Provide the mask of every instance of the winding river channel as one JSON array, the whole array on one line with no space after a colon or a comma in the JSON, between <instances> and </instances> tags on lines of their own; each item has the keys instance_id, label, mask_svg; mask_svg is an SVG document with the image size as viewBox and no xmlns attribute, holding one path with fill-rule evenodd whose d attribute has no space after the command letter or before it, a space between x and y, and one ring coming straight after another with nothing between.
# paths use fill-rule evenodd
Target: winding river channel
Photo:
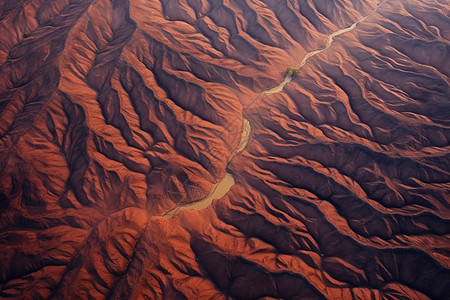
<instances>
[{"instance_id":1,"label":"winding river channel","mask_svg":"<svg viewBox=\"0 0 450 300\"><path fill-rule=\"evenodd\" d=\"M352 30L360 23L364 21L373 14L376 13L380 6L384 0L377 5L376 9L369 14L360 19L348 27L334 32L328 36L327 44L324 48L308 52L299 64L294 67L299 70L303 67L310 58L318 54L327 50L331 45L335 37ZM277 86L273 88L264 91L259 94L261 95L278 93L283 90L284 86L292 80L292 74L287 73L283 82Z\"/></svg>"},{"instance_id":2,"label":"winding river channel","mask_svg":"<svg viewBox=\"0 0 450 300\"><path fill-rule=\"evenodd\" d=\"M225 177L219 182L213 186L209 194L204 198L198 201L180 205L166 213L163 217L169 219L175 216L179 211L192 209L199 210L203 209L211 205L212 201L224 197L235 183L234 178L231 173L226 173ZM298 65L294 66L298 70L302 68L310 58L328 49L331 45L335 37L352 30L360 23L367 19L368 17L377 12L380 6L385 0L382 0L371 13L360 19L348 27L334 32L328 36L327 44L324 48L308 52ZM240 142L234 152L233 157L243 151L247 144L250 136L251 130L250 124L248 120L244 118ZM278 86L261 92L258 96L277 93L281 92L284 88L292 79L292 74L287 73L283 81Z\"/></svg>"},{"instance_id":3,"label":"winding river channel","mask_svg":"<svg viewBox=\"0 0 450 300\"><path fill-rule=\"evenodd\" d=\"M231 173L227 173L223 179L212 187L211 192L204 198L198 201L190 203L180 205L176 207L167 213L162 217L167 218L171 218L176 215L176 213L182 210L186 210L191 209L199 210L203 209L207 207L211 204L213 200L222 198L231 188L235 182L234 178ZM240 141L233 154L234 156L240 153L246 146L248 142L250 135L251 129L249 120L244 119L243 124L243 128Z\"/></svg>"}]
</instances>

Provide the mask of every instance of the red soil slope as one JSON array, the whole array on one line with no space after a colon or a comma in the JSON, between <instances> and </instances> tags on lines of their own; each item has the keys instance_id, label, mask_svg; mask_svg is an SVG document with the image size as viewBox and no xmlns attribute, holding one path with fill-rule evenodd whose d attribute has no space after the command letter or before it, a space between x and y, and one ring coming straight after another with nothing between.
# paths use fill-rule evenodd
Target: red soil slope
<instances>
[{"instance_id":1,"label":"red soil slope","mask_svg":"<svg viewBox=\"0 0 450 300\"><path fill-rule=\"evenodd\" d=\"M440 0L411 1L384 0L373 15L379 1L235 0L7 0L0 2L0 298L191 299L271 299L373 299L444 299L450 295L450 147L450 20L448 2ZM204 210L181 210L170 220L162 217L175 207L204 198L228 171L236 180L230 191ZM297 65L308 52L325 47L330 34L369 16L354 29L336 37L328 49L310 58L281 93L258 95L282 82L287 67ZM243 152L234 153L240 142L244 119L249 120L252 134Z\"/></svg>"}]
</instances>

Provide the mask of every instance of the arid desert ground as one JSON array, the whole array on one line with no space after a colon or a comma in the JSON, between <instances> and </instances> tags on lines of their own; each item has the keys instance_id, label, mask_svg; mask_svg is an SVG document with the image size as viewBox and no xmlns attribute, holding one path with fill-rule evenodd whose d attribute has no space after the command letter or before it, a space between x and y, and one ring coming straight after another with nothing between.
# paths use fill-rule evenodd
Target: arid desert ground
<instances>
[{"instance_id":1,"label":"arid desert ground","mask_svg":"<svg viewBox=\"0 0 450 300\"><path fill-rule=\"evenodd\" d=\"M0 299L450 299L450 1L444 0L24 0L0 0Z\"/></svg>"}]
</instances>

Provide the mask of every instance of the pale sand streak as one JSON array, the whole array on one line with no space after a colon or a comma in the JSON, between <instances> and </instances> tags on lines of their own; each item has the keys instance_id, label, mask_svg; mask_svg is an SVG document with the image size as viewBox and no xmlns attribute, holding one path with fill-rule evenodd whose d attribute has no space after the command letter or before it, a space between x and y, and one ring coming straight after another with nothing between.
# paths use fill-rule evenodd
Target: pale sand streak
<instances>
[{"instance_id":1,"label":"pale sand streak","mask_svg":"<svg viewBox=\"0 0 450 300\"><path fill-rule=\"evenodd\" d=\"M365 20L370 16L376 12L380 6L384 1L382 1L377 5L376 9L369 14L359 20L348 27L337 31L331 34L328 38L327 43L325 48L312 51L307 53L300 63L294 67L298 69L303 67L306 63L308 59L328 49L331 45L335 37L342 34L350 31L354 29L357 25ZM282 91L285 85L292 80L292 74L286 74L284 81L279 85L271 89L266 90L260 93L260 95L271 94L277 93Z\"/></svg>"},{"instance_id":2,"label":"pale sand streak","mask_svg":"<svg viewBox=\"0 0 450 300\"><path fill-rule=\"evenodd\" d=\"M223 179L218 183L214 185L210 193L204 198L198 201L178 206L173 209L164 215L163 218L169 219L176 215L179 211L193 209L200 210L210 206L213 200L222 198L231 188L234 185L235 181L231 173L227 173ZM358 24L366 19L377 11L383 1L381 1L373 12L359 20L350 26L332 33L328 38L327 44L325 48L309 52L295 68L299 69L304 66L308 60L310 58L328 49L331 45L335 37L346 32L350 31L355 28ZM250 124L248 120L244 119L243 129L240 142L234 152L235 155L242 151L246 146L248 142L251 130ZM292 80L292 74L287 74L283 82L279 85L271 89L266 90L260 93L260 95L271 94L281 92L286 84Z\"/></svg>"},{"instance_id":3,"label":"pale sand streak","mask_svg":"<svg viewBox=\"0 0 450 300\"><path fill-rule=\"evenodd\" d=\"M167 219L171 218L177 214L181 210L187 210L192 209L199 210L203 209L207 207L211 204L213 200L222 198L231 188L234 185L235 181L231 173L227 173L223 179L218 183L214 185L210 193L204 198L198 201L191 203L184 204L176 207L164 215L163 217ZM250 124L248 120L244 119L242 133L240 142L234 152L234 156L238 154L244 149L248 142L250 135L251 129Z\"/></svg>"}]
</instances>

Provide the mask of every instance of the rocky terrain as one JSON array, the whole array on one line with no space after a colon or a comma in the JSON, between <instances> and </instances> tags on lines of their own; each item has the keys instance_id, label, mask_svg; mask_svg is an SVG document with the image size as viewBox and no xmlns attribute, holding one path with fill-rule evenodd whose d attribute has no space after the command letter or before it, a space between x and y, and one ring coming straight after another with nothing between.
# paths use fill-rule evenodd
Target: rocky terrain
<instances>
[{"instance_id":1,"label":"rocky terrain","mask_svg":"<svg viewBox=\"0 0 450 300\"><path fill-rule=\"evenodd\" d=\"M450 6L446 0L265 0L5 0L0 2L0 299L447 299L450 295Z\"/></svg>"}]
</instances>

